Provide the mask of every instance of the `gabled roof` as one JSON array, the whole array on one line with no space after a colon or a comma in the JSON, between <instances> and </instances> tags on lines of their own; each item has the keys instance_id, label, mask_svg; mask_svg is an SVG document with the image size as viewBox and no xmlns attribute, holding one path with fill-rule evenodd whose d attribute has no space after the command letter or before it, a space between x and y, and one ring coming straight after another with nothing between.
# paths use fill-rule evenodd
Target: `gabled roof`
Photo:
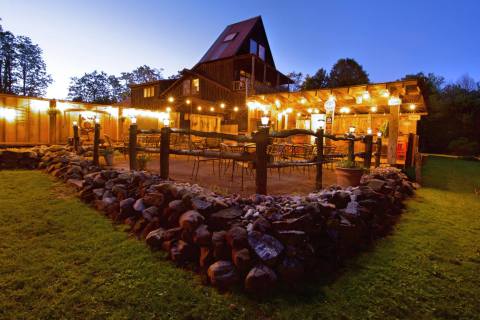
<instances>
[{"instance_id":1,"label":"gabled roof","mask_svg":"<svg viewBox=\"0 0 480 320\"><path fill-rule=\"evenodd\" d=\"M236 55L244 42L248 39L248 37L252 30L258 22L262 23L262 27L264 26L260 15L253 18L236 23L227 26L217 39L201 59L198 63L203 63L207 62L231 57ZM233 37L233 40L227 40L227 36Z\"/></svg>"}]
</instances>

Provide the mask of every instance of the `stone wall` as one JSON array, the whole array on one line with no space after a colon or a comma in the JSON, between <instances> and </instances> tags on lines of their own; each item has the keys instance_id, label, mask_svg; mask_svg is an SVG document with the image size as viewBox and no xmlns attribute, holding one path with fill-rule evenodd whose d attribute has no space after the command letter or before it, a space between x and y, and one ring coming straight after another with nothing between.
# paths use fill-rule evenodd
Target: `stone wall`
<instances>
[{"instance_id":1,"label":"stone wall","mask_svg":"<svg viewBox=\"0 0 480 320\"><path fill-rule=\"evenodd\" d=\"M363 176L361 186L353 188L342 188L334 186L305 196L273 196L253 195L247 199L236 195L221 196L194 184L165 181L154 174L137 171L105 170L92 165L91 161L75 154L67 147L54 146L49 148L39 147L26 152L18 150L19 159L36 159L31 163L38 163L38 167L76 187L82 200L98 209L115 222L127 224L129 232L146 241L152 250L164 250L169 253L170 259L179 266L188 266L202 275L203 281L221 289L227 289L233 286L242 286L246 291L257 294L268 292L280 281L290 284L297 284L316 273L322 274L334 272L343 261L371 245L375 239L387 235L402 211L404 199L414 194L415 185L408 181L407 177L397 169L391 168L374 169L370 174Z\"/></svg>"}]
</instances>

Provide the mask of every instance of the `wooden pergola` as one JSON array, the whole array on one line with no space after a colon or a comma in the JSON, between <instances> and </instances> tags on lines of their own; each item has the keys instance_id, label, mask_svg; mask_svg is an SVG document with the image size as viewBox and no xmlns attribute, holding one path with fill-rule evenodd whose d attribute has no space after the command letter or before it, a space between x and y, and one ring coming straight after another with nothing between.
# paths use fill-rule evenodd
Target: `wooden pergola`
<instances>
[{"instance_id":1,"label":"wooden pergola","mask_svg":"<svg viewBox=\"0 0 480 320\"><path fill-rule=\"evenodd\" d=\"M366 133L367 130L380 131L378 123L383 123L387 131L382 133L388 137L388 162L393 165L397 160L397 145L399 141L399 134L403 135L411 133L416 134L416 124L420 117L427 114L427 108L417 80L410 80L360 85L312 90L253 95L248 98L247 105L249 109L249 132L254 131L262 116L268 115L274 128L278 130L297 128L306 124L308 129L314 129L314 120L320 118L325 119L327 133L336 134L346 133L348 126L356 126L357 133Z\"/></svg>"}]
</instances>

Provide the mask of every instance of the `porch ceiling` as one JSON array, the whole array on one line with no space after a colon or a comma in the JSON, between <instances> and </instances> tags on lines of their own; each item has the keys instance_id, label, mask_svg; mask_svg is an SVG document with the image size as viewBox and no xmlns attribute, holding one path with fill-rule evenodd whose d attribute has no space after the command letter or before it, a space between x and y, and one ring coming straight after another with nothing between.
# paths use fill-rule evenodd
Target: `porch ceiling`
<instances>
[{"instance_id":1,"label":"porch ceiling","mask_svg":"<svg viewBox=\"0 0 480 320\"><path fill-rule=\"evenodd\" d=\"M349 109L348 113L355 114L366 114L372 112L372 107L378 108L375 112L379 113L388 112L389 108L389 100L393 98L399 98L401 101L401 112L413 112L423 114L427 114L427 109L419 86L417 80L409 80L405 81L400 81L343 87L292 92L281 92L268 94L254 95L248 98L248 102L255 102L266 106L268 110L272 110L281 111L291 107L295 112L306 112L310 109L317 109L320 113L325 113L325 102L331 99L335 99L335 114L346 113L340 111L345 107Z\"/></svg>"}]
</instances>

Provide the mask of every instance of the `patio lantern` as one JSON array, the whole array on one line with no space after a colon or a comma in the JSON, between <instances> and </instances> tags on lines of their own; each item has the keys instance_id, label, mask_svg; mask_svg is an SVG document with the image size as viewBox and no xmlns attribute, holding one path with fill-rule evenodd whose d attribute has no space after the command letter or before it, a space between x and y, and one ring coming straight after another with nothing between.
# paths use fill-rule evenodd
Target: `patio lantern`
<instances>
[{"instance_id":1,"label":"patio lantern","mask_svg":"<svg viewBox=\"0 0 480 320\"><path fill-rule=\"evenodd\" d=\"M221 103L220 106L221 109L224 109L225 107L225 103Z\"/></svg>"},{"instance_id":2,"label":"patio lantern","mask_svg":"<svg viewBox=\"0 0 480 320\"><path fill-rule=\"evenodd\" d=\"M190 105L191 101L190 99L186 99L186 104L189 105Z\"/></svg>"},{"instance_id":3,"label":"patio lantern","mask_svg":"<svg viewBox=\"0 0 480 320\"><path fill-rule=\"evenodd\" d=\"M174 103L174 98L175 97L171 96L168 98L168 102L172 103L173 101Z\"/></svg>"},{"instance_id":4,"label":"patio lantern","mask_svg":"<svg viewBox=\"0 0 480 320\"><path fill-rule=\"evenodd\" d=\"M377 137L380 138L382 137L382 132L380 131L377 132Z\"/></svg>"},{"instance_id":5,"label":"patio lantern","mask_svg":"<svg viewBox=\"0 0 480 320\"><path fill-rule=\"evenodd\" d=\"M234 112L238 112L239 110L240 109L236 106L233 108Z\"/></svg>"},{"instance_id":6,"label":"patio lantern","mask_svg":"<svg viewBox=\"0 0 480 320\"><path fill-rule=\"evenodd\" d=\"M131 124L136 124L137 122L137 121L136 117L131 117Z\"/></svg>"},{"instance_id":7,"label":"patio lantern","mask_svg":"<svg viewBox=\"0 0 480 320\"><path fill-rule=\"evenodd\" d=\"M413 111L416 109L416 105L412 103L413 104L410 104L409 108L412 112Z\"/></svg>"},{"instance_id":8,"label":"patio lantern","mask_svg":"<svg viewBox=\"0 0 480 320\"><path fill-rule=\"evenodd\" d=\"M355 133L356 129L354 126L350 126L349 129L349 133L353 135Z\"/></svg>"},{"instance_id":9,"label":"patio lantern","mask_svg":"<svg viewBox=\"0 0 480 320\"><path fill-rule=\"evenodd\" d=\"M268 115L264 114L261 118L261 125L264 127L268 126L269 122L270 119Z\"/></svg>"},{"instance_id":10,"label":"patio lantern","mask_svg":"<svg viewBox=\"0 0 480 320\"><path fill-rule=\"evenodd\" d=\"M167 113L171 112L172 108L171 110L171 107L168 107L166 108L166 112L169 112Z\"/></svg>"},{"instance_id":11,"label":"patio lantern","mask_svg":"<svg viewBox=\"0 0 480 320\"><path fill-rule=\"evenodd\" d=\"M73 121L73 126L77 126L78 124L78 122L77 121Z\"/></svg>"},{"instance_id":12,"label":"patio lantern","mask_svg":"<svg viewBox=\"0 0 480 320\"><path fill-rule=\"evenodd\" d=\"M166 128L167 127L170 125L170 120L168 118L164 118L163 120L163 124Z\"/></svg>"},{"instance_id":13,"label":"patio lantern","mask_svg":"<svg viewBox=\"0 0 480 320\"><path fill-rule=\"evenodd\" d=\"M377 112L378 109L377 106L372 106L370 109L371 112L373 113Z\"/></svg>"},{"instance_id":14,"label":"patio lantern","mask_svg":"<svg viewBox=\"0 0 480 320\"><path fill-rule=\"evenodd\" d=\"M370 128L367 129L367 134L370 135L372 134L372 129Z\"/></svg>"},{"instance_id":15,"label":"patio lantern","mask_svg":"<svg viewBox=\"0 0 480 320\"><path fill-rule=\"evenodd\" d=\"M319 121L319 128L321 129L325 129L326 125L326 121L322 119L320 120Z\"/></svg>"},{"instance_id":16,"label":"patio lantern","mask_svg":"<svg viewBox=\"0 0 480 320\"><path fill-rule=\"evenodd\" d=\"M100 123L100 118L96 117L95 118L95 123L98 124Z\"/></svg>"},{"instance_id":17,"label":"patio lantern","mask_svg":"<svg viewBox=\"0 0 480 320\"><path fill-rule=\"evenodd\" d=\"M308 113L312 113L313 111L313 109L312 108L308 108L307 111Z\"/></svg>"}]
</instances>

